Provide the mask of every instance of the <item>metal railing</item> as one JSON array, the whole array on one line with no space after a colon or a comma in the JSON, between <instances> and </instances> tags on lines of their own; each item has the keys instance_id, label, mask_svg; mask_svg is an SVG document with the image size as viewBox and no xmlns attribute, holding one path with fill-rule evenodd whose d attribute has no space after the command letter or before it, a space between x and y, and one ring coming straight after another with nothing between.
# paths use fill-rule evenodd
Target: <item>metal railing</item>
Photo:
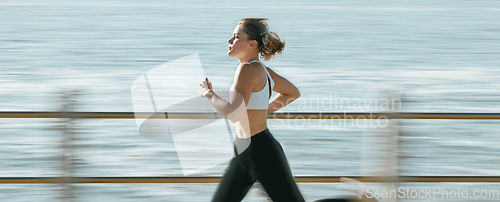
<instances>
[{"instance_id":1,"label":"metal railing","mask_svg":"<svg viewBox=\"0 0 500 202\"><path fill-rule=\"evenodd\" d=\"M500 119L500 113L424 113L400 112L336 113L290 112L290 113L283 112L281 113L273 113L268 115L268 119L290 119L294 118L313 119L356 119L360 118L369 119L376 119L383 117L390 119ZM0 177L0 184L12 183L17 184L44 183L218 183L221 177L210 177L206 176L192 177L158 177L152 176L150 177ZM302 183L335 183L340 182L340 177L346 177L358 180L362 182L491 182L500 183L500 176L401 176L295 176L296 181ZM36 111L5 111L0 113L0 118L49 118L84 119L134 119L136 115L150 115L150 113L118 112L80 112ZM222 118L220 115L211 113L169 113L165 114L154 115L149 118L192 119L201 119L218 117Z\"/></svg>"},{"instance_id":2,"label":"metal railing","mask_svg":"<svg viewBox=\"0 0 500 202\"><path fill-rule=\"evenodd\" d=\"M40 184L63 183L216 183L220 182L221 177L210 177L206 176L194 177L159 177L152 176L148 177L0 177L0 184ZM364 182L428 182L477 182L500 183L500 176L294 176L296 182L303 183L336 183L341 182L341 178L349 178Z\"/></svg>"},{"instance_id":3,"label":"metal railing","mask_svg":"<svg viewBox=\"0 0 500 202\"><path fill-rule=\"evenodd\" d=\"M273 113L268 115L268 119L290 119L294 118L315 119L355 119L359 118L372 119L383 117L390 119L500 119L500 113L432 113L410 112L387 112L339 113L325 113L303 112L283 112L279 113ZM4 111L0 113L0 118L66 118L89 119L134 119L136 115L150 115L151 113L118 112L76 112L24 111ZM214 117L223 118L220 114L210 113L165 113L165 115L154 115L149 118L186 119L213 119Z\"/></svg>"}]
</instances>

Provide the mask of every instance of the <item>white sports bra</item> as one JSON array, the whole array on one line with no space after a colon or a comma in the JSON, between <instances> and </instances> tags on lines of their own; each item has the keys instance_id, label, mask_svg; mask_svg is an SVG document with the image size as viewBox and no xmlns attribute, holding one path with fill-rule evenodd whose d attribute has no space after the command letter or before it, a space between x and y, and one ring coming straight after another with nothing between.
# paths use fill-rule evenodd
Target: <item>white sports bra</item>
<instances>
[{"instance_id":1,"label":"white sports bra","mask_svg":"<svg viewBox=\"0 0 500 202\"><path fill-rule=\"evenodd\" d=\"M250 61L250 63L255 62L259 62L262 66L264 69L266 73L266 83L263 89L257 92L252 92L252 93L247 106L247 109L262 110L266 110L268 109L269 101L270 95L271 97L272 90L274 86L274 82L271 77L265 65L261 62L257 60L252 60L254 61Z\"/></svg>"}]
</instances>

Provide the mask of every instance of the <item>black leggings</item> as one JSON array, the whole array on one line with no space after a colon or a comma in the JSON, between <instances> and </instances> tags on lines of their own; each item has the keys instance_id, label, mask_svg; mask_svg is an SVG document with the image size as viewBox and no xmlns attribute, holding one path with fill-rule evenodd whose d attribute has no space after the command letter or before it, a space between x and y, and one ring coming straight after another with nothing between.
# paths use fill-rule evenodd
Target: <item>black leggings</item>
<instances>
[{"instance_id":1,"label":"black leggings","mask_svg":"<svg viewBox=\"0 0 500 202\"><path fill-rule=\"evenodd\" d=\"M227 170L222 178L217 190L212 199L213 202L232 202L241 201L245 196L253 184L258 180L264 188L271 199L276 202L304 202L304 199L299 190L294 180L288 163L282 148L278 141L272 135L268 129L250 137L250 143L246 149L232 159ZM234 143L238 145L238 138Z\"/></svg>"}]
</instances>

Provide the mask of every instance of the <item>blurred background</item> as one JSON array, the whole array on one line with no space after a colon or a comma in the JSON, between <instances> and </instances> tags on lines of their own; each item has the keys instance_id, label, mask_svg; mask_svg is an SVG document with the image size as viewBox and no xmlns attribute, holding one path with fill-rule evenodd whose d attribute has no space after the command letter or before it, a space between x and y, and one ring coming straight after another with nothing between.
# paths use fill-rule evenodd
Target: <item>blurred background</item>
<instances>
[{"instance_id":1,"label":"blurred background","mask_svg":"<svg viewBox=\"0 0 500 202\"><path fill-rule=\"evenodd\" d=\"M71 110L87 112L133 112L129 87L136 78L158 65L194 53L198 53L205 73L217 90L229 90L238 61L227 56L227 42L239 20L246 17L265 17L270 19L269 26L287 43L283 55L264 63L296 84L301 90L302 97L281 111L288 112L367 112L374 111L433 112L500 112L500 25L500 2L495 0L398 1L394 0L286 1L154 1L150 0L134 1L21 1L0 0L0 111L58 111L69 100L74 100ZM72 140L64 139L65 122L58 119L19 119L1 118L0 123L0 177L44 177L65 175L62 158L69 155L62 145L70 141L71 176L181 176L173 145L139 135L134 119L78 119L71 122ZM397 130L400 135L398 168L400 175L500 175L499 120L408 120L399 120ZM269 120L269 128L284 147L295 175L356 175L375 174L385 166L379 164L387 146L379 136L395 128L363 125L347 120L337 120L320 124L320 120L310 122ZM217 184L73 184L71 201L209 201ZM65 201L65 187L58 184L0 184L0 201ZM334 183L299 183L300 187L307 201L349 193ZM409 187L435 186L470 189L498 189L499 183L407 183ZM267 201L261 189L255 186L244 201ZM205 176L221 176L227 163L198 174ZM394 98L402 100L399 106L389 105L384 101ZM62 94L69 91L78 93L64 100ZM404 199L403 201L429 201L425 199Z\"/></svg>"}]
</instances>

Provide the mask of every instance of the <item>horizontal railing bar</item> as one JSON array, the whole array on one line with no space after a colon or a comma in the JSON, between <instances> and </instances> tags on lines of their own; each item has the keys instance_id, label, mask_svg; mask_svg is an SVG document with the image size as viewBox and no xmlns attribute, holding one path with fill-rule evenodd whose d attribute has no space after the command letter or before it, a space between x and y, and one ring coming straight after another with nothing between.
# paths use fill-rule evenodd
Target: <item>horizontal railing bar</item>
<instances>
[{"instance_id":1,"label":"horizontal railing bar","mask_svg":"<svg viewBox=\"0 0 500 202\"><path fill-rule=\"evenodd\" d=\"M62 183L217 183L220 181L220 177L0 177L0 184L39 184ZM300 183L336 183L340 182L340 179L345 177L357 180L363 182L428 182L477 182L500 183L500 176L401 176L397 177L385 176L296 176L295 180Z\"/></svg>"},{"instance_id":2,"label":"horizontal railing bar","mask_svg":"<svg viewBox=\"0 0 500 202\"><path fill-rule=\"evenodd\" d=\"M273 113L268 115L268 119L378 119L382 118L393 119L500 119L500 113L439 113L391 112L386 113L380 112L343 112L339 113L333 112L328 113L316 112L282 112L278 113ZM139 113L129 112L83 112L31 111L4 111L0 113L0 118L68 118L91 119L134 119L136 116L146 118L190 119L206 119L223 118L220 114L214 113L169 113L164 115L163 113L153 115L143 112Z\"/></svg>"}]
</instances>

